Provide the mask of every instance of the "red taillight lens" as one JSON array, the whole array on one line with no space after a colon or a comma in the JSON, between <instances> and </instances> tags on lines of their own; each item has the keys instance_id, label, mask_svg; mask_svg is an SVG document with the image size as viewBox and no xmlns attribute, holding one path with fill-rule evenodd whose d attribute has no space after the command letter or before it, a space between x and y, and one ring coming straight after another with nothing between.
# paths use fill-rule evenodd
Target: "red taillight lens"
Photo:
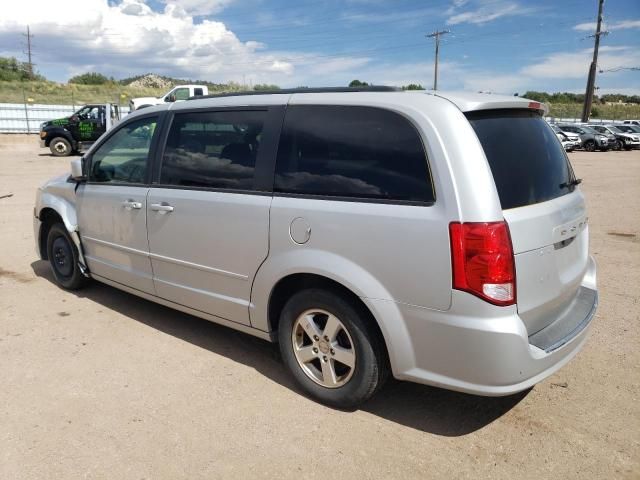
<instances>
[{"instance_id":1,"label":"red taillight lens","mask_svg":"<svg viewBox=\"0 0 640 480\"><path fill-rule=\"evenodd\" d=\"M469 292L493 304L503 306L515 304L515 272L513 251L507 224L503 221L486 223L462 223L454 222L450 224L450 233L453 275L453 288Z\"/></svg>"}]
</instances>

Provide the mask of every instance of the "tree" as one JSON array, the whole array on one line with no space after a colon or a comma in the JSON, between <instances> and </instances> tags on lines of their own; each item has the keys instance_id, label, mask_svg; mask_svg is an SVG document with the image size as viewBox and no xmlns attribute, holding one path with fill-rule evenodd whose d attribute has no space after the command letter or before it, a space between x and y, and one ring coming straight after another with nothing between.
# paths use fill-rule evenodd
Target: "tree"
<instances>
[{"instance_id":1,"label":"tree","mask_svg":"<svg viewBox=\"0 0 640 480\"><path fill-rule=\"evenodd\" d=\"M545 102L545 103L550 101L550 96L546 92L528 91L524 93L523 97L529 99L540 102Z\"/></svg>"},{"instance_id":2,"label":"tree","mask_svg":"<svg viewBox=\"0 0 640 480\"><path fill-rule=\"evenodd\" d=\"M265 91L276 90L280 90L280 86L273 84L257 84L253 87L254 91Z\"/></svg>"},{"instance_id":3,"label":"tree","mask_svg":"<svg viewBox=\"0 0 640 480\"><path fill-rule=\"evenodd\" d=\"M408 84L410 85L403 86L402 89L403 90L425 90L425 88L420 84Z\"/></svg>"},{"instance_id":4,"label":"tree","mask_svg":"<svg viewBox=\"0 0 640 480\"><path fill-rule=\"evenodd\" d=\"M87 85L102 85L115 81L112 79L110 79L104 75L94 72L89 72L81 75L77 75L69 79L68 83Z\"/></svg>"},{"instance_id":5,"label":"tree","mask_svg":"<svg viewBox=\"0 0 640 480\"><path fill-rule=\"evenodd\" d=\"M0 81L8 81L31 80L29 73L28 63L19 61L14 57L0 57ZM44 76L37 74L35 74L33 79L41 81L45 80Z\"/></svg>"},{"instance_id":6,"label":"tree","mask_svg":"<svg viewBox=\"0 0 640 480\"><path fill-rule=\"evenodd\" d=\"M368 86L370 85L366 82L363 82L359 80L355 79L351 81L348 86L353 88L354 87L363 87Z\"/></svg>"}]
</instances>

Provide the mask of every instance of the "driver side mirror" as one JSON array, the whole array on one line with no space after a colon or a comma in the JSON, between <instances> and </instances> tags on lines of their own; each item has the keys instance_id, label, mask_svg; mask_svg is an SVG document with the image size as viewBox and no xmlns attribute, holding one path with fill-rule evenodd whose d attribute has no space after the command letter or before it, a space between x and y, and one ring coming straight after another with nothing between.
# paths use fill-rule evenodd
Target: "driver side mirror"
<instances>
[{"instance_id":1,"label":"driver side mirror","mask_svg":"<svg viewBox=\"0 0 640 480\"><path fill-rule=\"evenodd\" d=\"M86 180L86 178L83 173L82 163L82 159L74 159L70 161L71 177L74 181L79 182Z\"/></svg>"},{"instance_id":2,"label":"driver side mirror","mask_svg":"<svg viewBox=\"0 0 640 480\"><path fill-rule=\"evenodd\" d=\"M170 94L168 97L168 101L171 102L175 102L176 100L176 95L174 94Z\"/></svg>"}]
</instances>

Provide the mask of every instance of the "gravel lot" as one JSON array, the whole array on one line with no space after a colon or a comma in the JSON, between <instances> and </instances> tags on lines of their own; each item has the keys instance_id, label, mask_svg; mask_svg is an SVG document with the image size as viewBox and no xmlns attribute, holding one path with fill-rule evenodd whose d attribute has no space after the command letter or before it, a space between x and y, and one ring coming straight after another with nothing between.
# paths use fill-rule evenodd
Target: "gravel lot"
<instances>
[{"instance_id":1,"label":"gravel lot","mask_svg":"<svg viewBox=\"0 0 640 480\"><path fill-rule=\"evenodd\" d=\"M484 398L392 381L376 398L354 413L332 410L302 397L289 379L273 345L95 283L75 295L53 285L48 265L35 257L32 229L34 190L50 176L67 171L69 159L56 159L37 146L37 137L0 136L0 198L0 218L0 479L143 478L364 478L640 478L640 341L640 152L578 153L569 154L589 202L592 253L598 262L601 301L591 338L582 352L566 367L528 392L507 398Z\"/></svg>"}]
</instances>

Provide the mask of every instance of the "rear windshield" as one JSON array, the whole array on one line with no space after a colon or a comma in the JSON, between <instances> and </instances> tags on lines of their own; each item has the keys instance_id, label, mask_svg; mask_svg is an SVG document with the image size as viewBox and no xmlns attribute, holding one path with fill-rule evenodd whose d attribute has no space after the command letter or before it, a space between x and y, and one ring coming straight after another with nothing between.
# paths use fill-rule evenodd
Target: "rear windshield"
<instances>
[{"instance_id":1,"label":"rear windshield","mask_svg":"<svg viewBox=\"0 0 640 480\"><path fill-rule=\"evenodd\" d=\"M528 110L492 110L467 113L467 116L481 143L491 169L503 210L544 202L567 194L575 188L569 184L573 178L573 173L564 149L553 131L540 115Z\"/></svg>"}]
</instances>

